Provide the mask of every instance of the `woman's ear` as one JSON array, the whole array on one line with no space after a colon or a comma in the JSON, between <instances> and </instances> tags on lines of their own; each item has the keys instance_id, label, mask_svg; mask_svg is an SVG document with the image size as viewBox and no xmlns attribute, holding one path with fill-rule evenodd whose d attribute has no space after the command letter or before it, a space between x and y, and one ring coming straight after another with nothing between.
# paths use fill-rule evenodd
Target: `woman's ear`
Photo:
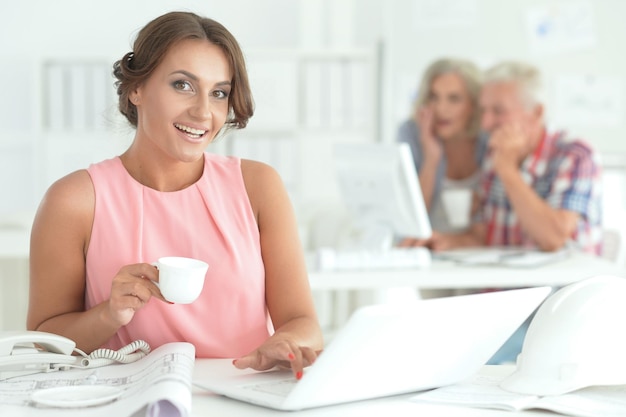
<instances>
[{"instance_id":1,"label":"woman's ear","mask_svg":"<svg viewBox=\"0 0 626 417\"><path fill-rule=\"evenodd\" d=\"M137 105L140 103L140 95L138 91L139 90L134 90L129 94L129 98L130 102L136 106Z\"/></svg>"}]
</instances>

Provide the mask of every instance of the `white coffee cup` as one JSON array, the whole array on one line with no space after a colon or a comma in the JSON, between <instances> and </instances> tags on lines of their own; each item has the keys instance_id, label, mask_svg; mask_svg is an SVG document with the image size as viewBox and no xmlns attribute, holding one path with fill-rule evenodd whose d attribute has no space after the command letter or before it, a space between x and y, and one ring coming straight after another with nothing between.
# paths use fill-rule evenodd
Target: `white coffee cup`
<instances>
[{"instance_id":1,"label":"white coffee cup","mask_svg":"<svg viewBox=\"0 0 626 417\"><path fill-rule=\"evenodd\" d=\"M165 299L176 304L188 304L194 302L201 293L206 275L209 265L205 262L196 259L181 257L162 257L152 264L159 269L159 280L158 285Z\"/></svg>"}]
</instances>

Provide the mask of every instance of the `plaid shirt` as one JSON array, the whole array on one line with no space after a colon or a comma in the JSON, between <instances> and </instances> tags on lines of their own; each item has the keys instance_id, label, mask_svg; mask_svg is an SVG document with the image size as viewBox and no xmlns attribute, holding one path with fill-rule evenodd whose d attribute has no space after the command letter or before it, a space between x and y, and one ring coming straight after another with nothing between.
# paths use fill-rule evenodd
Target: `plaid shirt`
<instances>
[{"instance_id":1,"label":"plaid shirt","mask_svg":"<svg viewBox=\"0 0 626 417\"><path fill-rule=\"evenodd\" d=\"M550 134L546 133L536 150L523 161L521 168L522 177L543 200L553 208L567 210L579 213L580 217L576 230L571 237L578 249L591 253L600 254L602 237L601 222L601 189L600 166L591 147L582 141L565 139L565 132L556 132ZM516 215L506 196L504 187L492 167L492 160L488 155L483 168L479 199L482 209L473 220L485 223L487 232L486 244L492 246L515 246L532 247L536 246L530 237L524 232Z\"/></svg>"}]
</instances>

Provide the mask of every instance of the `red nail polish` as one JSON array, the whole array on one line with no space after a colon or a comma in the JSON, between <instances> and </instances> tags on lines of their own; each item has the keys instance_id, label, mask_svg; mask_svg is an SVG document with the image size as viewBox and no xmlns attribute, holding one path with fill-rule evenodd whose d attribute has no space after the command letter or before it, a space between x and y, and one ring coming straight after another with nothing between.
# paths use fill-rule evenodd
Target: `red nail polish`
<instances>
[{"instance_id":1,"label":"red nail polish","mask_svg":"<svg viewBox=\"0 0 626 417\"><path fill-rule=\"evenodd\" d=\"M302 378L303 374L303 372L302 371L298 371L296 374L296 379L299 380Z\"/></svg>"},{"instance_id":2,"label":"red nail polish","mask_svg":"<svg viewBox=\"0 0 626 417\"><path fill-rule=\"evenodd\" d=\"M295 355L294 354L290 352L288 355L288 359L290 360L294 360L295 359Z\"/></svg>"}]
</instances>

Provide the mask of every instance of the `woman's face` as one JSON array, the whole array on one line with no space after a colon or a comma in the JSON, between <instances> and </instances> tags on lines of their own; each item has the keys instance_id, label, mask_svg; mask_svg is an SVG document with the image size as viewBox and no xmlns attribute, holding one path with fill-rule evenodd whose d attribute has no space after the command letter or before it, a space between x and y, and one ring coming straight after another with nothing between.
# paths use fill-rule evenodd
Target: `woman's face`
<instances>
[{"instance_id":1,"label":"woman's face","mask_svg":"<svg viewBox=\"0 0 626 417\"><path fill-rule=\"evenodd\" d=\"M465 84L461 77L453 73L449 73L438 76L433 79L427 101L427 105L434 112L433 127L435 136L445 141L466 136L474 109L468 92Z\"/></svg>"},{"instance_id":2,"label":"woman's face","mask_svg":"<svg viewBox=\"0 0 626 417\"><path fill-rule=\"evenodd\" d=\"M137 134L136 139L152 145L173 159L190 162L200 158L205 149L222 127L228 114L232 74L227 58L222 49L206 40L188 39L172 45L162 61L146 81L130 95L131 101L136 105L138 113Z\"/></svg>"}]
</instances>

